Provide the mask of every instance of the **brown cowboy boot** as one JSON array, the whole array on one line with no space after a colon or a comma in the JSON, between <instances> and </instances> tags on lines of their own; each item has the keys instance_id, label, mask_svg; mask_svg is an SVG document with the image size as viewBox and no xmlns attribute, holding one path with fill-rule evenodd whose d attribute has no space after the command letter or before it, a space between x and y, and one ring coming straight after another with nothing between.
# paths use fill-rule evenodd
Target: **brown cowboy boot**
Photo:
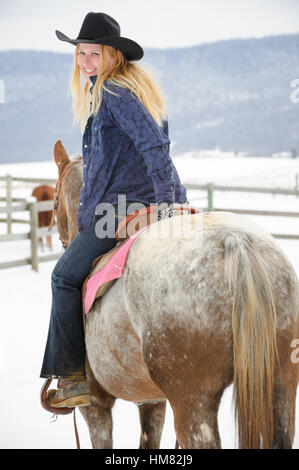
<instances>
[{"instance_id":1,"label":"brown cowboy boot","mask_svg":"<svg viewBox=\"0 0 299 470\"><path fill-rule=\"evenodd\" d=\"M70 408L78 406L86 406L91 404L90 399L88 394L88 390L85 378L75 377L69 377L67 378L62 378L58 379L58 386L57 390L49 390L47 394L47 400L50 405L57 408L61 408L66 407Z\"/></svg>"}]
</instances>

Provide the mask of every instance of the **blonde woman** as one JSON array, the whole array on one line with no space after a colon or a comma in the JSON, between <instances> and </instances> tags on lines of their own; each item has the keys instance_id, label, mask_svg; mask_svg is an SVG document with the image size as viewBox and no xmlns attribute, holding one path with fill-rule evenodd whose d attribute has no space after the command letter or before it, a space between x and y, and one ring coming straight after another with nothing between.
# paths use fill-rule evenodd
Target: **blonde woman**
<instances>
[{"instance_id":1,"label":"blonde woman","mask_svg":"<svg viewBox=\"0 0 299 470\"><path fill-rule=\"evenodd\" d=\"M114 19L103 13L88 13L84 20L78 38L73 40L56 30L57 38L75 45L74 68L72 83L74 102L74 118L85 127L83 137L83 179L78 212L78 233L57 263L52 274L52 290L53 296L50 325L41 374L43 378L58 378L58 390L48 392L48 402L55 408L82 406L90 404L85 378L85 346L82 322L81 285L91 269L93 259L113 248L116 243L115 238L99 237L95 230L95 225L101 216L94 214L99 203L110 203L114 208L117 204L119 195L125 196L127 204L135 202L147 205L158 203L158 219L173 216L173 203L185 203L186 194L169 154L168 128L165 107L159 88L146 71L135 63L143 57L143 50L137 43L120 35L120 27ZM81 87L82 77L86 84Z\"/></svg>"}]
</instances>

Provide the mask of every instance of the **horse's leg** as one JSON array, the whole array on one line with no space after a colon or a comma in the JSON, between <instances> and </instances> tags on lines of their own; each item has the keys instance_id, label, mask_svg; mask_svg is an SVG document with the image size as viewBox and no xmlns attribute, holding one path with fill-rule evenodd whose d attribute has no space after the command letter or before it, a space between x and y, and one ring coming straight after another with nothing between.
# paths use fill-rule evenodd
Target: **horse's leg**
<instances>
[{"instance_id":1,"label":"horse's leg","mask_svg":"<svg viewBox=\"0 0 299 470\"><path fill-rule=\"evenodd\" d=\"M140 443L139 448L142 449L160 449L160 444L161 436L165 418L166 400L161 402L153 403L145 403L138 406L140 419L141 429Z\"/></svg>"},{"instance_id":2,"label":"horse's leg","mask_svg":"<svg viewBox=\"0 0 299 470\"><path fill-rule=\"evenodd\" d=\"M293 362L290 353L291 352L290 345L292 337L296 337L296 332L284 330L283 335L279 334L277 343L279 354L279 360L280 364L277 368L275 376L273 403L274 419L273 428L273 448L279 449L292 448L295 431L295 412L296 396L298 381L298 364Z\"/></svg>"},{"instance_id":3,"label":"horse's leg","mask_svg":"<svg viewBox=\"0 0 299 470\"><path fill-rule=\"evenodd\" d=\"M295 413L296 391L296 387L281 383L275 386L274 395L274 430L273 449L291 449L292 447L295 431Z\"/></svg>"},{"instance_id":4,"label":"horse's leg","mask_svg":"<svg viewBox=\"0 0 299 470\"><path fill-rule=\"evenodd\" d=\"M40 237L38 239L38 244L42 250L43 251L44 250L43 239L44 238Z\"/></svg>"},{"instance_id":5,"label":"horse's leg","mask_svg":"<svg viewBox=\"0 0 299 470\"><path fill-rule=\"evenodd\" d=\"M47 247L52 250L52 239L51 235L49 235L45 238L47 238Z\"/></svg>"},{"instance_id":6,"label":"horse's leg","mask_svg":"<svg viewBox=\"0 0 299 470\"><path fill-rule=\"evenodd\" d=\"M221 442L218 427L218 421L217 417L220 400L222 393L218 395L211 395L210 390L198 390L196 401L194 396L189 399L185 396L183 400L176 400L171 404L174 414L174 421L177 439L179 444L182 449L217 449L221 448Z\"/></svg>"},{"instance_id":7,"label":"horse's leg","mask_svg":"<svg viewBox=\"0 0 299 470\"><path fill-rule=\"evenodd\" d=\"M112 440L112 408L116 399L106 392L98 383L95 379L89 366L88 361L86 361L86 374L90 397L91 405L79 408L88 426L93 448L100 449L112 449L113 445Z\"/></svg>"},{"instance_id":8,"label":"horse's leg","mask_svg":"<svg viewBox=\"0 0 299 470\"><path fill-rule=\"evenodd\" d=\"M171 328L167 325L158 331L152 328L151 335L143 336L143 353L148 369L153 381L159 386L169 401L173 411L177 440L181 448L185 449L197 448L201 449L208 448L220 448L221 444L219 434L217 417L220 400L224 390L232 381L233 375L232 341L230 331L226 332L221 326L216 331L207 329L203 334L196 331L192 332L189 326ZM151 338L159 338L164 337L164 341L155 341Z\"/></svg>"}]
</instances>

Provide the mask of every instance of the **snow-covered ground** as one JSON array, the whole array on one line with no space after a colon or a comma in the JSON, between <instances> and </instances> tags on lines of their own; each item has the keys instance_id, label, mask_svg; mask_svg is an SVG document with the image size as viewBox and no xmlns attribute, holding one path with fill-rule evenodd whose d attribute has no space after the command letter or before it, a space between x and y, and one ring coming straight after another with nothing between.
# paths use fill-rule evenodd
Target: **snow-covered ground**
<instances>
[{"instance_id":1,"label":"snow-covered ground","mask_svg":"<svg viewBox=\"0 0 299 470\"><path fill-rule=\"evenodd\" d=\"M75 448L72 415L60 416L56 422L52 422L51 415L42 409L39 400L39 391L43 382L39 375L47 333L51 300L50 277L56 261L40 263L38 274L28 266L0 270L1 295L0 300L2 320L0 338L0 386L1 392L0 411L1 415L0 434L0 448L22 449ZM279 159L235 157L231 154L209 153L190 154L173 158L183 182L198 183L214 182L221 184L294 188L296 177L299 173L299 159ZM299 212L299 198L223 192L215 195L215 207L272 209ZM136 405L118 399L113 410L114 420L114 447L119 449L126 448L138 448L140 430ZM14 164L0 165L0 175L12 174L13 176L30 177L57 178L56 167L53 162ZM231 404L232 390L230 386L223 395L219 412L219 427L223 448L235 448L235 430ZM299 218L250 217L271 232L299 234ZM1 242L0 247L0 261L24 258L30 254L29 240L16 242ZM292 263L299 277L299 241L291 240L277 240ZM174 447L175 441L172 412L168 405L161 447L170 449ZM91 448L87 427L81 415L77 412L77 418L82 448ZM32 193L29 185L20 184L14 193L15 197L28 197ZM299 448L299 397L297 393L296 431L294 448ZM205 204L196 192L190 191L188 195L190 202L195 205ZM62 250L57 236L53 235L54 251ZM14 233L29 229L26 225L13 226ZM0 223L0 233L5 233L5 225ZM0 187L0 196L5 190Z\"/></svg>"}]
</instances>

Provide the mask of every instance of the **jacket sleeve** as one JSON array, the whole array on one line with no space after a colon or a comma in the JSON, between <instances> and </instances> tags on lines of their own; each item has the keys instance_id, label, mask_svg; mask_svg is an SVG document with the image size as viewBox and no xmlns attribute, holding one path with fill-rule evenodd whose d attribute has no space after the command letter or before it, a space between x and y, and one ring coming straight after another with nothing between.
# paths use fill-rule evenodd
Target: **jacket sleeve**
<instances>
[{"instance_id":1,"label":"jacket sleeve","mask_svg":"<svg viewBox=\"0 0 299 470\"><path fill-rule=\"evenodd\" d=\"M159 127L151 115L139 100L128 89L123 87L114 86L110 88L114 95L103 89L103 98L107 106L108 112L115 125L119 127L122 132L126 133L133 142L137 150L144 158L147 168L147 174L151 177L153 184L157 203L166 201L175 202L175 179L173 163L169 155L169 149L170 141L168 137L168 127L166 122L163 127Z\"/></svg>"}]
</instances>

